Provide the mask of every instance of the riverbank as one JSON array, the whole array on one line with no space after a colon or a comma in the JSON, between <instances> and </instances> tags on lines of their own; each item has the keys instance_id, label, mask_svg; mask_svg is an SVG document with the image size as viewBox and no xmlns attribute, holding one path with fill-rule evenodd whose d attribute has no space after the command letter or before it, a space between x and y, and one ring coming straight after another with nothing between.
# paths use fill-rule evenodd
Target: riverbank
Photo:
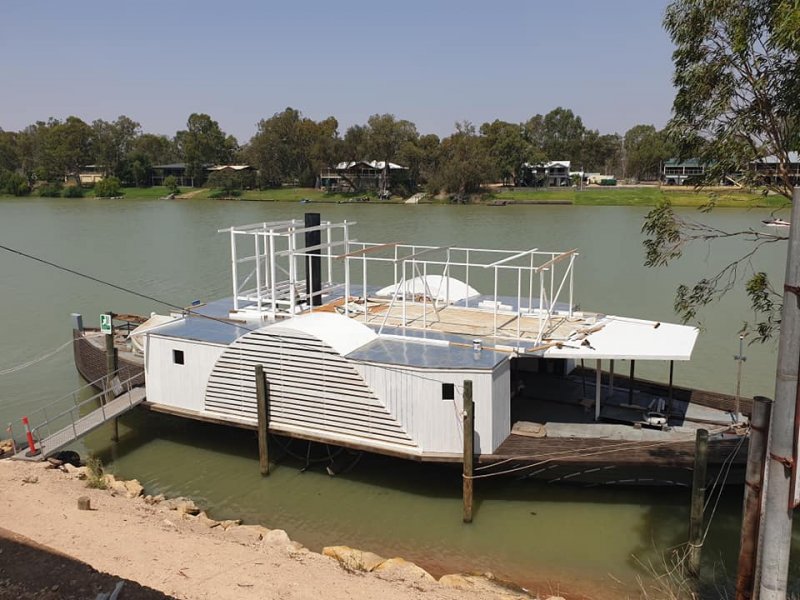
<instances>
[{"instance_id":1,"label":"riverbank","mask_svg":"<svg viewBox=\"0 0 800 600\"><path fill-rule=\"evenodd\" d=\"M496 188L485 193L468 196L465 203L469 204L498 206L511 205L561 205L598 206L654 206L662 200L669 200L675 207L698 207L706 205L713 200L715 206L727 208L778 208L789 204L783 196L769 195L726 187L698 191L690 187L626 186L610 187L594 186L581 190L570 188ZM407 199L398 197L384 200L362 194L329 193L311 188L284 187L273 189L243 191L239 196L216 198L218 191L206 188L183 188L175 200L204 199L216 199L224 201L249 201L342 204L404 204ZM169 200L170 191L164 187L145 188L123 188L123 199ZM425 196L419 204L447 204L452 203L448 195L435 197ZM85 198L94 198L91 188L85 191ZM0 196L0 200L14 197ZM32 194L31 199L39 198ZM106 199L111 202L119 199Z\"/></svg>"},{"instance_id":2,"label":"riverbank","mask_svg":"<svg viewBox=\"0 0 800 600\"><path fill-rule=\"evenodd\" d=\"M103 572L179 599L316 598L360 600L379 598L390 600L451 600L477 598L523 599L532 597L481 576L444 575L438 581L418 566L399 558L386 560L371 553L342 547L325 548L325 555L311 552L292 540L281 530L211 519L189 500L143 496L143 488L135 481L122 482L107 478L108 490L86 488L86 470L72 467L53 468L48 464L0 461L0 526L12 533L0 536L17 544L4 546L3 563L24 560L32 544L41 544L38 552L56 552ZM0 590L28 589L38 584L24 570L4 568ZM80 571L69 571L63 584L67 588L80 588L83 582ZM58 598L52 583L42 584L43 598ZM78 498L87 497L92 510L78 510Z\"/></svg>"}]
</instances>

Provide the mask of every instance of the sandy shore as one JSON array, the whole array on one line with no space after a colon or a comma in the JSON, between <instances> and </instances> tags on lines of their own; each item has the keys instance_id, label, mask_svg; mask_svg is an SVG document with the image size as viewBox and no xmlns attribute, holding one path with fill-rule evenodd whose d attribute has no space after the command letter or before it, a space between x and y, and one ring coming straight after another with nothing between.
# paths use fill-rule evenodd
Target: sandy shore
<instances>
[{"instance_id":1,"label":"sandy shore","mask_svg":"<svg viewBox=\"0 0 800 600\"><path fill-rule=\"evenodd\" d=\"M119 482L110 490L88 489L81 473L3 459L0 463L0 526L106 573L135 582L174 597L187 599L244 600L252 598L356 600L379 598L389 600L411 599L446 600L477 598L528 598L524 593L505 588L481 577L444 576L439 582L418 567L401 559L386 561L367 552L341 550L341 560L312 552L289 540L284 531L213 521L202 514L194 516L185 512L186 505L174 501L156 502L141 496L136 483L127 487ZM78 497L88 496L93 510L78 510ZM2 561L15 559L4 554Z\"/></svg>"}]
</instances>

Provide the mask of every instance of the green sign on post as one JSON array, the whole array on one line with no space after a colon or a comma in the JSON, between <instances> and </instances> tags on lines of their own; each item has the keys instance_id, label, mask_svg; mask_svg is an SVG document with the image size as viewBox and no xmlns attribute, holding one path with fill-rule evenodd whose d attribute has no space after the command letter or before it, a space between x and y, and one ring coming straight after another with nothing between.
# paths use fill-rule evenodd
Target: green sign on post
<instances>
[{"instance_id":1,"label":"green sign on post","mask_svg":"<svg viewBox=\"0 0 800 600\"><path fill-rule=\"evenodd\" d=\"M100 314L100 330L102 334L112 334L112 318L111 314Z\"/></svg>"}]
</instances>

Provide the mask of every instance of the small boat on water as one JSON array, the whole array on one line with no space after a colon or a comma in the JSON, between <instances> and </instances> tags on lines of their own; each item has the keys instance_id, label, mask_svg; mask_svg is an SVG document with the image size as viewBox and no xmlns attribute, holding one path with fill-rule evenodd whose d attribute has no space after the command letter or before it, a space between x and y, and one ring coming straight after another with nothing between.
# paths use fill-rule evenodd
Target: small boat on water
<instances>
[{"instance_id":1,"label":"small boat on water","mask_svg":"<svg viewBox=\"0 0 800 600\"><path fill-rule=\"evenodd\" d=\"M766 219L761 222L766 226L770 227L785 228L789 228L792 224L784 219L774 218Z\"/></svg>"},{"instance_id":2,"label":"small boat on water","mask_svg":"<svg viewBox=\"0 0 800 600\"><path fill-rule=\"evenodd\" d=\"M474 406L474 455L482 477L503 474L569 482L665 485L689 483L698 428L710 431L709 474L733 465L732 482L745 461L750 400L675 386L672 379L675 361L690 361L698 333L695 327L578 310L573 295L576 251L511 250L357 241L350 236L355 222L322 222L316 213L305 218L238 226L219 230L230 238L232 296L172 313L128 320L128 328L116 335L123 378L145 384L145 408L186 418L252 429L258 428L256 368L260 364L267 380L268 434L421 461L461 464L465 456L465 414ZM76 367L84 378L93 382L105 373L105 342L77 319L74 330ZM636 379L634 366L642 361L659 361L669 368L668 384Z\"/></svg>"}]
</instances>

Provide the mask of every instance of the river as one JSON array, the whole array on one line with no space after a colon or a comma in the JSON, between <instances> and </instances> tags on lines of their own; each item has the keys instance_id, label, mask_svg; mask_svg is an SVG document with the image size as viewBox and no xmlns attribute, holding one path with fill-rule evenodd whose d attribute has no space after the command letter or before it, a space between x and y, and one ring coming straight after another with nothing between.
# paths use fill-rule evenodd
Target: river
<instances>
[{"instance_id":1,"label":"river","mask_svg":"<svg viewBox=\"0 0 800 600\"><path fill-rule=\"evenodd\" d=\"M192 496L217 518L236 517L288 530L289 535L316 550L328 544L345 544L416 561L436 573L485 570L537 590L591 598L637 597L637 579L649 580L647 563L658 565L661 553L684 541L688 520L688 491L681 489L667 490L583 488L513 480L489 480L477 483L475 523L461 524L460 472L380 457L365 457L346 473L330 478L320 461L303 473L301 460L285 456L268 479L259 478L255 434L134 411L121 421L121 442L111 445L109 429L97 430L75 449L100 455L113 473L140 480L148 492ZM696 281L747 251L747 243L733 239L698 246L669 268L643 268L641 223L647 210L639 207L374 205L303 205L263 202L64 199L0 199L0 243L180 306L230 295L228 238L216 231L228 225L298 217L307 209L321 212L323 219L357 221L351 235L361 241L451 244L512 249L580 250L575 279L575 300L585 309L673 322L672 302L676 285ZM0 251L0 371L45 354L70 339L70 312L82 312L87 325L95 325L101 312L165 312L164 306ZM702 330L691 363L676 365L676 384L732 393L735 389L737 332L752 316L741 286L700 314ZM34 366L0 377L0 423L5 423L80 386L69 348ZM705 579L735 570L742 489L733 487L724 493L714 514L703 555ZM773 395L777 344L747 346L742 387L744 395ZM721 229L761 228L762 210L719 209L701 218ZM768 272L780 284L786 245L774 245L759 252L743 269ZM637 375L665 380L665 365L637 365ZM795 560L791 579L800 580L800 567ZM306 446L296 445L288 451L304 455ZM686 216L701 216L686 208Z\"/></svg>"}]
</instances>

